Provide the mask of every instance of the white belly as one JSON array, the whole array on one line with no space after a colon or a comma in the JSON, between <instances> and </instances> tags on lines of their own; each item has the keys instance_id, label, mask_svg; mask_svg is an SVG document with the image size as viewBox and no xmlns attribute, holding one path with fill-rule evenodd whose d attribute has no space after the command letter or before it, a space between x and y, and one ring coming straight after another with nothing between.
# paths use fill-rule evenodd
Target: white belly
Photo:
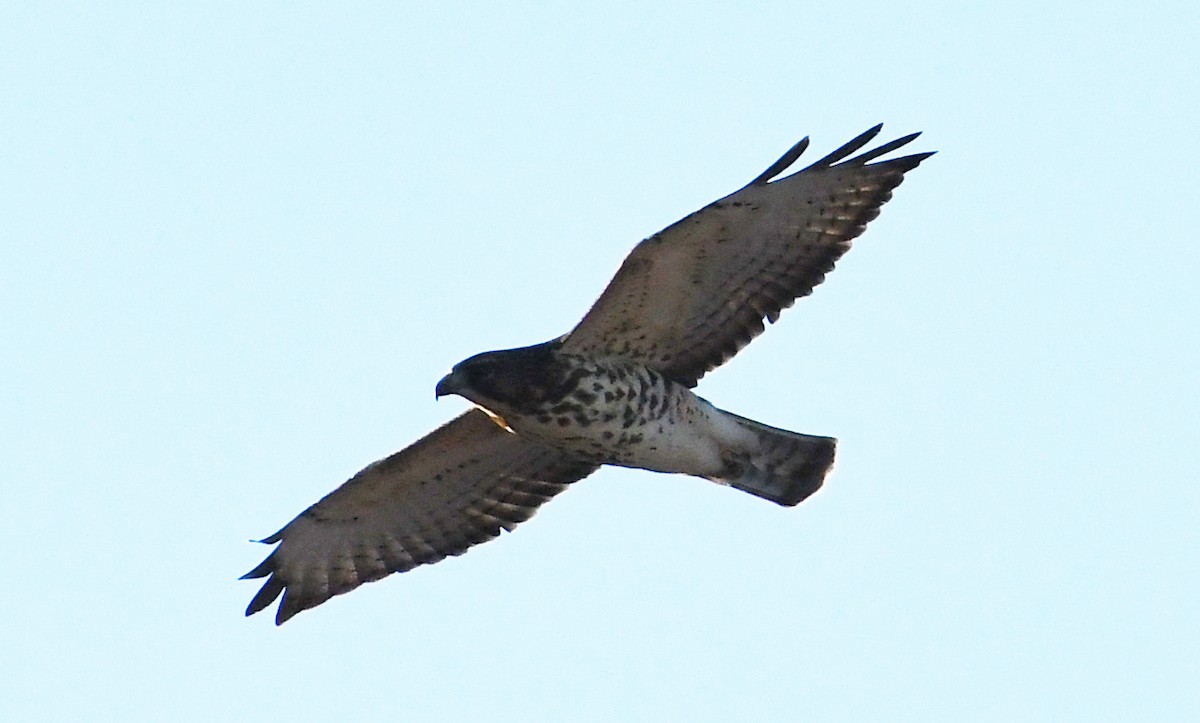
<instances>
[{"instance_id":1,"label":"white belly","mask_svg":"<svg viewBox=\"0 0 1200 723\"><path fill-rule=\"evenodd\" d=\"M738 425L724 418L724 414L686 388L640 366L619 362L589 362L597 367L594 377L589 376L572 395L540 414L506 418L513 431L571 451L601 463L700 476L716 475L723 468L722 449L752 445L752 436Z\"/></svg>"}]
</instances>

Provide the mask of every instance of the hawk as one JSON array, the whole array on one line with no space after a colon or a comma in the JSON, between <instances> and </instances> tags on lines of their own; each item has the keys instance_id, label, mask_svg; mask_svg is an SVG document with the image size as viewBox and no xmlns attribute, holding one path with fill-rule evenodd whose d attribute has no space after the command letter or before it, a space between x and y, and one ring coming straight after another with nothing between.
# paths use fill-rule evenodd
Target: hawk
<instances>
[{"instance_id":1,"label":"hawk","mask_svg":"<svg viewBox=\"0 0 1200 723\"><path fill-rule=\"evenodd\" d=\"M876 126L799 172L778 179L807 149L806 137L742 189L699 210L638 244L578 326L563 336L539 345L479 354L458 363L436 386L435 396L461 395L476 406L403 450L371 464L262 542L279 545L243 579L268 578L247 607L247 616L263 610L282 594L276 624L364 583L462 553L531 517L541 504L605 464L692 475L733 487L784 506L794 506L818 490L833 463L836 439L776 429L717 408L691 391L704 374L728 360L788 307L819 284L909 172L933 153L876 160L916 139L913 133L855 156L883 127Z\"/></svg>"}]
</instances>

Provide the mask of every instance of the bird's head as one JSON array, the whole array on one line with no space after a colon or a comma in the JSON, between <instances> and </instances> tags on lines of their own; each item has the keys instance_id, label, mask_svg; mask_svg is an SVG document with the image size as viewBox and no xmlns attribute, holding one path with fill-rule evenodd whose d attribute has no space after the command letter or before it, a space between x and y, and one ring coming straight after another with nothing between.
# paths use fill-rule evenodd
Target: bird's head
<instances>
[{"instance_id":1,"label":"bird's head","mask_svg":"<svg viewBox=\"0 0 1200 723\"><path fill-rule=\"evenodd\" d=\"M528 347L481 353L456 364L449 373L439 381L435 389L435 397L457 394L483 407L505 412L528 412L549 400L563 395L562 387L569 377L569 364L560 358L555 352L559 344L555 341Z\"/></svg>"}]
</instances>

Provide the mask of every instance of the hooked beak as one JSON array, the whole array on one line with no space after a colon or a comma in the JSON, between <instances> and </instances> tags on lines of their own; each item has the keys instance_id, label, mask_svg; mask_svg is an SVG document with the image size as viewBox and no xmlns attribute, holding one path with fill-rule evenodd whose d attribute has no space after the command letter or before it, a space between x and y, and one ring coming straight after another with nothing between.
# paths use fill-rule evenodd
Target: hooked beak
<instances>
[{"instance_id":1,"label":"hooked beak","mask_svg":"<svg viewBox=\"0 0 1200 723\"><path fill-rule=\"evenodd\" d=\"M462 387L461 378L453 371L440 380L435 387L435 399L445 396L460 393Z\"/></svg>"}]
</instances>

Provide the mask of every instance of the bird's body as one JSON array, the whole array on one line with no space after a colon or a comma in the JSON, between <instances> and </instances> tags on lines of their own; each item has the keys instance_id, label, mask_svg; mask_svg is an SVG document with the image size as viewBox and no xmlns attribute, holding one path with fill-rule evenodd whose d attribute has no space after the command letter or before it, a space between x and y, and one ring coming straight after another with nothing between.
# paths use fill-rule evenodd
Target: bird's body
<instances>
[{"instance_id":1,"label":"bird's body","mask_svg":"<svg viewBox=\"0 0 1200 723\"><path fill-rule=\"evenodd\" d=\"M247 615L263 610L282 593L277 623L363 583L461 553L532 516L542 503L605 464L702 477L790 507L819 489L834 460L835 439L780 430L719 409L690 391L704 374L730 358L799 297L818 285L911 169L932 154L922 153L871 163L917 137L909 135L851 158L881 130L878 125L800 172L777 179L807 148L805 138L744 188L688 216L637 245L588 313L570 333L544 344L481 354L462 361L437 386L437 395L459 394L478 406L392 456L371 464L265 541L280 545L245 578L268 578L247 609Z\"/></svg>"},{"instance_id":2,"label":"bird's body","mask_svg":"<svg viewBox=\"0 0 1200 723\"><path fill-rule=\"evenodd\" d=\"M719 431L714 409L687 389L645 366L618 358L590 358L557 351L551 343L528 348L487 353L462 362L439 386L441 393L456 393L470 399L519 436L541 441L597 463L645 468L649 470L702 476L719 471L720 461L716 446L710 439ZM540 398L529 394L521 387L531 379L552 393ZM545 360L535 367L541 374L535 376L525 359L532 354ZM503 384L503 377L519 378L523 384L515 389ZM494 369L503 375L498 383L486 373Z\"/></svg>"},{"instance_id":3,"label":"bird's body","mask_svg":"<svg viewBox=\"0 0 1200 723\"><path fill-rule=\"evenodd\" d=\"M438 386L438 394L458 393L476 403L501 427L520 437L539 441L600 465L607 464L695 476L738 487L781 504L795 504L818 488L832 460L835 440L777 430L720 410L681 384L644 365L617 357L594 358L560 351L560 343L552 342L524 348L485 353L461 362ZM785 458L786 468L773 460L784 440L792 441Z\"/></svg>"}]
</instances>

